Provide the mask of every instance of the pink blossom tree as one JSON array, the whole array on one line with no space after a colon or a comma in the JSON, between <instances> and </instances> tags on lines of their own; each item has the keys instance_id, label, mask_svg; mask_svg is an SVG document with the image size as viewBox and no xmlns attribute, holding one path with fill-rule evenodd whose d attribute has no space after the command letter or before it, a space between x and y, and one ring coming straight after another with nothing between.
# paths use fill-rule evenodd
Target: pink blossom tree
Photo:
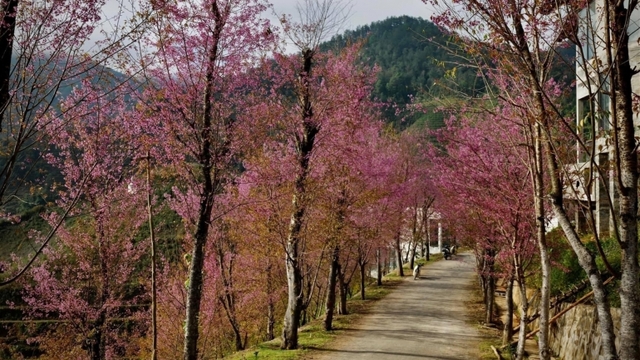
<instances>
[{"instance_id":1,"label":"pink blossom tree","mask_svg":"<svg viewBox=\"0 0 640 360\"><path fill-rule=\"evenodd\" d=\"M309 220L319 214L319 209L313 199L323 193L324 183L323 177L349 173L348 165L340 162L332 163L337 152L344 148L371 120L368 99L372 81L370 73L360 66L357 61L359 46L353 46L335 54L320 53L317 48L307 48L298 56L275 55L275 64L269 63L265 66L270 73L269 80L273 87L260 96L266 98L255 105L254 114L262 114L263 133L271 135L263 147L265 155L279 157L268 162L279 166L280 181L290 193L292 199L285 245L289 298L283 332L283 348L291 349L297 347L297 330L301 322L303 313L313 294L315 275L319 268L313 269L311 261L300 253L301 246L311 250L310 242L318 243L317 251L322 252L327 243L321 239L314 239L304 233ZM342 192L339 185L334 191L329 212L338 211L341 206L335 207ZM245 167L250 171L256 171L249 162ZM305 266L311 277L305 278Z\"/></svg>"},{"instance_id":2,"label":"pink blossom tree","mask_svg":"<svg viewBox=\"0 0 640 360\"><path fill-rule=\"evenodd\" d=\"M438 207L443 216L460 237L474 247L481 266L479 270L483 285L487 315L484 321L492 323L493 294L496 276L500 275L509 280L510 287L517 279L521 293L525 294L526 284L525 271L535 253L531 240L534 235L533 212L531 193L530 171L527 160L531 149L524 145L526 135L510 107L495 108L493 116L482 114L450 119L446 128L440 131L438 138L441 151L434 147L434 166L435 178L443 196ZM509 340L511 335L508 321L505 331ZM526 310L521 315L521 321L526 322ZM494 262L502 272L491 266ZM511 303L512 299L508 297L507 302ZM518 348L520 354L524 347Z\"/></svg>"},{"instance_id":3,"label":"pink blossom tree","mask_svg":"<svg viewBox=\"0 0 640 360\"><path fill-rule=\"evenodd\" d=\"M587 250L571 223L563 198L567 178L564 173L556 134L573 133L576 141L585 144L575 133L569 120L558 111L557 98L559 87L550 77L554 48L565 40L578 45L579 53L583 53L585 40L584 19L578 13L589 5L583 1L541 5L536 2L519 2L507 0L499 2L477 1L450 4L440 10L434 18L439 24L453 32L458 32L471 41L463 41L474 56L488 55L483 63L495 65L482 68L490 75L502 98L521 109L520 117L530 132L528 144L534 149L529 165L533 172L534 196L536 207L537 231L542 277L540 316L539 351L542 359L550 359L548 337L550 260L545 234L544 210L549 204L582 266L588 275L594 294L605 357L614 359L618 357L614 340L613 324L602 278L595 263L595 256ZM585 38L601 38L605 49L599 59L608 59L595 72L584 58L582 63L584 74L613 74L611 92L620 102L613 106L614 138L622 139L614 145L617 159L618 183L623 198L618 215L621 219L617 233L626 267L621 295L622 311L628 314L622 324L621 336L626 339L620 349L624 358L638 358L638 300L637 222L629 220L626 214L634 213L637 206L637 155L634 149L634 141L631 92L627 26L632 7L605 1L601 10L603 27ZM588 31L594 30L592 21L586 18ZM545 206L545 197L551 200ZM586 88L591 86L586 79Z\"/></svg>"},{"instance_id":4,"label":"pink blossom tree","mask_svg":"<svg viewBox=\"0 0 640 360\"><path fill-rule=\"evenodd\" d=\"M62 114L59 108L61 100L68 95L72 87L80 84L84 78L103 85L101 91L106 94L130 79L110 70L106 66L115 63L115 58L124 53L144 29L152 12L144 3L131 4L138 10L139 16L115 29L104 26L107 18L104 12L105 0L50 2L26 0L10 0L0 3L0 106L0 135L2 146L2 165L0 169L0 216L15 216L17 210L13 200L26 198L25 185L30 183L40 196L47 199L46 180L36 174L46 169L42 156L48 149L48 134L45 130L53 119ZM16 271L11 271L0 279L0 286L8 284L18 279L42 252L42 248L29 255L31 259L13 264ZM123 12L116 11L116 15L108 15L109 20L119 24ZM83 106L85 98L75 97L76 104L67 103L66 107ZM101 30L101 40L97 41L94 35ZM55 231L47 235L50 240Z\"/></svg>"},{"instance_id":5,"label":"pink blossom tree","mask_svg":"<svg viewBox=\"0 0 640 360\"><path fill-rule=\"evenodd\" d=\"M266 8L266 3L259 0L207 0L162 4L162 15L157 18L157 32L147 40L154 50L146 62L150 64L150 86L141 102L140 109L146 116L146 131L152 136L155 147L152 151L154 158L174 170L181 181L172 192L190 202L184 203L174 202L185 221L190 251L185 324L184 359L198 358L199 316L202 297L205 254L210 228L221 215L214 213L216 198L224 189L224 185L234 177L233 165L241 145L237 143L235 118L242 105L243 93L251 83L247 72L248 66L261 56L261 51L274 39L268 23L259 16Z\"/></svg>"},{"instance_id":6,"label":"pink blossom tree","mask_svg":"<svg viewBox=\"0 0 640 360\"><path fill-rule=\"evenodd\" d=\"M134 177L136 169L129 165L138 154L133 139L137 136L131 130L129 106L124 100L124 94L112 94L105 98L100 89L86 81L62 105L63 115L49 122L49 131L54 149L48 156L49 161L60 168L64 176L64 182L57 190L60 196L59 207L69 208L69 204L78 202L71 214L74 218L61 224L55 245L45 249L45 258L29 272L34 281L25 285L25 300L29 306L29 316L33 318L54 316L62 321L55 329L53 339L73 334L66 346L57 347L48 340L53 336L47 335L36 338L52 356L78 358L80 349L84 349L91 359L113 359L136 354L137 349L129 343L131 336L140 336L141 313L136 306L141 300L140 296L132 296L133 290L131 284L139 283L145 286L136 267L146 248L136 237L146 218L139 210L145 199L141 183ZM119 319L132 317L136 326L128 330L122 328ZM47 218L53 227L59 225L61 214L52 211ZM77 105L79 97L83 99L81 107Z\"/></svg>"}]
</instances>

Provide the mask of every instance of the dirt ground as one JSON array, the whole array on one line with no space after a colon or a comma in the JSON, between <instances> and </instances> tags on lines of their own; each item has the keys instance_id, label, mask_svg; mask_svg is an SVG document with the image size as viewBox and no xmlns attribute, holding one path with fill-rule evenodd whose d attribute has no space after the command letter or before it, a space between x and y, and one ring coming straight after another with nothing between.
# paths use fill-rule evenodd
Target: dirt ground
<instances>
[{"instance_id":1,"label":"dirt ground","mask_svg":"<svg viewBox=\"0 0 640 360\"><path fill-rule=\"evenodd\" d=\"M348 329L342 338L327 347L310 354L304 358L318 360L356 360L361 359L372 360L429 359L452 360L471 360L480 358L478 349L483 336L469 321L464 302L471 297L469 284L473 281L475 261L470 253L457 254L453 260L443 260L422 268L421 279L415 280L411 277L406 277L403 283L375 306L369 315L355 325L353 329Z\"/></svg>"}]
</instances>

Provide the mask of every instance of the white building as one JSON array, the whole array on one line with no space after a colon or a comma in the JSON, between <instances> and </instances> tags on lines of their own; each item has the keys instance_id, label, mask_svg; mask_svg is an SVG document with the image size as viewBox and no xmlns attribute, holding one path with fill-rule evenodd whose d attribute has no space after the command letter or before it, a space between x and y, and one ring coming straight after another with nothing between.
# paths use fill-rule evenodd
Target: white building
<instances>
[{"instance_id":1,"label":"white building","mask_svg":"<svg viewBox=\"0 0 640 360\"><path fill-rule=\"evenodd\" d=\"M593 0L588 7L580 12L580 26L582 46L582 52L577 48L576 71L576 129L583 142L578 141L576 163L571 174L572 180L567 189L568 198L576 199L580 207L576 213L576 226L579 231L589 229L588 210L592 212L597 232L605 236L614 233L612 210L616 206L614 172L614 162L612 142L612 127L610 118L611 104L609 93L609 78L605 45L604 19L602 16L603 0ZM640 46L638 42L639 36L640 12L634 11L629 28L629 49L632 68L640 64ZM632 80L634 92L640 93L640 75L635 75Z\"/></svg>"}]
</instances>

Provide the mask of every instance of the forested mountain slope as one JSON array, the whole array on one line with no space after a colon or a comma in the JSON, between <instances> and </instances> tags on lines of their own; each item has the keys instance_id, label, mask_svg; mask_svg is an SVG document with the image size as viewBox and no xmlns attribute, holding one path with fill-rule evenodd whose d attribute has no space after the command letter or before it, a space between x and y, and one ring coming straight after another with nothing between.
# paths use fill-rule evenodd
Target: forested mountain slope
<instances>
[{"instance_id":1,"label":"forested mountain slope","mask_svg":"<svg viewBox=\"0 0 640 360\"><path fill-rule=\"evenodd\" d=\"M350 42L365 39L361 56L370 64L378 65L380 70L373 95L385 102L392 102L398 105L401 109L415 98L425 106L426 113L410 115L403 111L398 116L392 108L386 111L387 121L393 123L397 129L404 129L410 126L425 126L436 128L442 125L443 115L437 111L443 99L450 103L470 97L474 98L484 95L485 84L469 63L468 57L464 54L447 34L443 34L438 27L428 20L407 16L389 18L350 30L334 37L322 45L323 51L339 48ZM556 80L568 84L564 111L568 115L573 112L575 92L569 85L574 77L574 65L575 50L571 47L557 48L556 67L553 76Z\"/></svg>"},{"instance_id":2,"label":"forested mountain slope","mask_svg":"<svg viewBox=\"0 0 640 360\"><path fill-rule=\"evenodd\" d=\"M323 45L323 49L332 49L360 39L366 39L361 56L369 63L378 65L380 69L374 93L380 100L393 102L402 107L410 102L413 97L429 98L435 96L452 96L449 86L453 83L467 95L474 96L482 92L483 86L471 68L455 66L465 59L456 53L456 46L448 42L449 36L442 33L432 22L419 18L404 16L393 17L348 31L335 37ZM420 116L409 116L403 121L402 116L395 115L393 111L387 111L388 120L402 130L420 118ZM443 80L448 77L446 87Z\"/></svg>"}]
</instances>

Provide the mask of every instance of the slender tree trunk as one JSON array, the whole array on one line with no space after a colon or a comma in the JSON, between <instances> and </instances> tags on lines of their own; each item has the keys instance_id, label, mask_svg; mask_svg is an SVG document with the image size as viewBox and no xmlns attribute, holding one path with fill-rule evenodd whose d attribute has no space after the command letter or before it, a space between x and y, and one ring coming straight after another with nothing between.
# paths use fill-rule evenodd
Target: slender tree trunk
<instances>
[{"instance_id":1,"label":"slender tree trunk","mask_svg":"<svg viewBox=\"0 0 640 360\"><path fill-rule=\"evenodd\" d=\"M516 360L524 360L525 348L526 336L528 320L528 309L529 305L524 280L522 276L518 276L520 277L519 286L521 296L520 319L520 326L519 330L518 343L516 351Z\"/></svg>"},{"instance_id":2,"label":"slender tree trunk","mask_svg":"<svg viewBox=\"0 0 640 360\"><path fill-rule=\"evenodd\" d=\"M266 271L267 279L266 287L268 298L267 326L266 333L266 339L269 341L275 339L275 307L272 295L273 294L272 273L272 265L268 259L268 262Z\"/></svg>"},{"instance_id":3,"label":"slender tree trunk","mask_svg":"<svg viewBox=\"0 0 640 360\"><path fill-rule=\"evenodd\" d=\"M504 324L503 333L503 346L511 343L513 335L513 314L514 316L513 291L514 279L513 274L510 276L505 295L506 301L506 320Z\"/></svg>"},{"instance_id":4,"label":"slender tree trunk","mask_svg":"<svg viewBox=\"0 0 640 360\"><path fill-rule=\"evenodd\" d=\"M535 212L537 229L537 239L540 256L541 278L541 296L539 312L539 329L538 337L539 353L541 360L550 360L549 341L549 317L550 295L550 269L551 267L546 240L546 216L544 204L543 154L542 146L543 136L541 126L541 122L537 122L534 126L535 128L534 143L534 192ZM544 107L540 93L536 95L539 105L539 111L544 111ZM551 156L550 151L545 151L547 157ZM549 144L545 137L545 145Z\"/></svg>"},{"instance_id":5,"label":"slender tree trunk","mask_svg":"<svg viewBox=\"0 0 640 360\"><path fill-rule=\"evenodd\" d=\"M338 310L338 314L343 315L347 315L348 313L347 306L348 284L345 283L344 275L342 271L338 271L339 296L340 300Z\"/></svg>"},{"instance_id":6,"label":"slender tree trunk","mask_svg":"<svg viewBox=\"0 0 640 360\"><path fill-rule=\"evenodd\" d=\"M1 12L2 10L2 26L0 29L0 132L2 131L2 127L6 111L8 107L10 98L10 88L11 66L13 51L13 46L16 22L16 17L19 1L17 0L6 0L2 2Z\"/></svg>"},{"instance_id":7,"label":"slender tree trunk","mask_svg":"<svg viewBox=\"0 0 640 360\"><path fill-rule=\"evenodd\" d=\"M302 275L300 266L298 249L303 220L306 209L304 198L306 194L306 180L309 169L309 158L313 149L315 137L319 130L313 121L313 109L311 100L309 79L312 67L313 50L304 50L303 55L303 68L299 75L300 89L299 96L303 111L302 116L303 130L302 137L298 139L295 145L297 150L297 171L293 199L293 209L286 248L286 264L288 291L288 300L282 332L282 349L298 349L298 329L300 325L300 317L303 306Z\"/></svg>"},{"instance_id":8,"label":"slender tree trunk","mask_svg":"<svg viewBox=\"0 0 640 360\"><path fill-rule=\"evenodd\" d=\"M94 326L94 331L90 340L91 341L90 350L90 356L91 360L105 360L105 344L103 331L104 325L106 321L106 313L102 309Z\"/></svg>"},{"instance_id":9,"label":"slender tree trunk","mask_svg":"<svg viewBox=\"0 0 640 360\"><path fill-rule=\"evenodd\" d=\"M272 301L270 297L268 304L267 323L266 336L266 340L269 341L274 339L275 337L275 309L273 301Z\"/></svg>"},{"instance_id":10,"label":"slender tree trunk","mask_svg":"<svg viewBox=\"0 0 640 360\"><path fill-rule=\"evenodd\" d=\"M403 266L401 245L400 242L400 232L399 229L396 233L395 240L395 245L397 254L398 268L398 273L400 277L404 276Z\"/></svg>"},{"instance_id":11,"label":"slender tree trunk","mask_svg":"<svg viewBox=\"0 0 640 360\"><path fill-rule=\"evenodd\" d=\"M516 360L524 360L526 336L528 321L528 309L529 305L526 290L525 276L524 275L521 261L517 253L514 259L514 268L515 276L518 282L521 300L520 312L520 324L517 347L516 350Z\"/></svg>"},{"instance_id":12,"label":"slender tree trunk","mask_svg":"<svg viewBox=\"0 0 640 360\"><path fill-rule=\"evenodd\" d=\"M485 318L485 323L489 324L493 324L493 315L495 300L495 286L494 267L494 263L493 259L494 253L493 251L488 249L486 252L487 256L486 260L488 273L486 280L485 311L486 309Z\"/></svg>"},{"instance_id":13,"label":"slender tree trunk","mask_svg":"<svg viewBox=\"0 0 640 360\"><path fill-rule=\"evenodd\" d=\"M410 252L411 253L410 264L410 269L412 269L414 268L416 252L417 247L418 243L418 239L414 239L416 240L413 243L413 245Z\"/></svg>"},{"instance_id":14,"label":"slender tree trunk","mask_svg":"<svg viewBox=\"0 0 640 360\"><path fill-rule=\"evenodd\" d=\"M151 179L150 158L150 154L148 151L146 156L147 164L146 174L147 186L147 202L148 222L150 234L151 250L151 319L152 341L152 347L151 360L157 360L157 302L156 298L157 294L156 277L156 257L155 234L153 223L153 218L151 198Z\"/></svg>"},{"instance_id":15,"label":"slender tree trunk","mask_svg":"<svg viewBox=\"0 0 640 360\"><path fill-rule=\"evenodd\" d=\"M110 284L111 279L108 270L107 256L104 241L105 237L102 223L98 222L97 228L98 240L98 248L100 276L101 287L99 288L98 299L98 304L100 307L98 318L93 326L94 333L93 337L92 360L104 360L106 355L106 338L107 334L105 334L107 317L107 311L106 304L108 304L110 297Z\"/></svg>"},{"instance_id":16,"label":"slender tree trunk","mask_svg":"<svg viewBox=\"0 0 640 360\"><path fill-rule=\"evenodd\" d=\"M282 333L282 343L281 347L284 349L297 349L298 343L298 329L300 325L300 318L303 305L302 292L302 277L298 261L298 243L296 241L287 243L287 258L286 262L288 293L288 301L284 321Z\"/></svg>"},{"instance_id":17,"label":"slender tree trunk","mask_svg":"<svg viewBox=\"0 0 640 360\"><path fill-rule=\"evenodd\" d=\"M553 197L552 202L554 213L568 241L577 257L580 266L584 269L588 276L594 295L594 300L598 316L598 324L601 334L601 342L605 360L613 360L618 359L616 352L614 327L606 290L599 272L595 263L595 259L589 252L579 238L564 209L561 205L561 196L559 197Z\"/></svg>"},{"instance_id":18,"label":"slender tree trunk","mask_svg":"<svg viewBox=\"0 0 640 360\"><path fill-rule=\"evenodd\" d=\"M360 290L361 300L365 300L365 292L366 272L366 263L361 262L359 263L360 269Z\"/></svg>"},{"instance_id":19,"label":"slender tree trunk","mask_svg":"<svg viewBox=\"0 0 640 360\"><path fill-rule=\"evenodd\" d=\"M332 330L332 322L335 309L336 305L336 291L337 273L339 269L339 247L335 246L333 250L332 258L329 275L327 293L325 313L324 324L324 328L326 332Z\"/></svg>"},{"instance_id":20,"label":"slender tree trunk","mask_svg":"<svg viewBox=\"0 0 640 360\"><path fill-rule=\"evenodd\" d=\"M234 333L236 351L244 350L244 344L240 327L237 317L233 278L234 270L234 261L236 253L235 245L225 234L220 240L216 242L216 250L218 266L220 271L220 277L222 284L224 293L219 296L219 300L223 307L228 320ZM228 265L226 262L226 255L230 254ZM224 225L221 232L225 232ZM228 249L224 247L226 243Z\"/></svg>"},{"instance_id":21,"label":"slender tree trunk","mask_svg":"<svg viewBox=\"0 0 640 360\"><path fill-rule=\"evenodd\" d=\"M211 139L213 121L214 69L216 65L218 53L218 45L224 25L223 15L218 7L217 1L212 1L211 7L215 22L212 38L213 42L208 55L205 89L204 93L203 122L200 136L202 141L198 162L201 167L202 185L199 202L198 216L189 272L186 308L185 331L183 355L184 360L198 360L199 319L202 294L205 247L208 237L215 192L217 185L212 177L213 161L213 153Z\"/></svg>"},{"instance_id":22,"label":"slender tree trunk","mask_svg":"<svg viewBox=\"0 0 640 360\"><path fill-rule=\"evenodd\" d=\"M377 273L377 277L376 282L377 286L381 286L382 284L382 271L381 256L381 252L379 248L377 249L376 250L376 255Z\"/></svg>"},{"instance_id":23,"label":"slender tree trunk","mask_svg":"<svg viewBox=\"0 0 640 360\"><path fill-rule=\"evenodd\" d=\"M240 329L239 324L235 323L232 325L232 329L234 333L234 338L235 350L237 351L241 351L245 349L245 345L242 336Z\"/></svg>"},{"instance_id":24,"label":"slender tree trunk","mask_svg":"<svg viewBox=\"0 0 640 360\"><path fill-rule=\"evenodd\" d=\"M619 189L619 224L620 244L622 251L620 294L621 305L620 346L620 359L640 359L640 270L638 262L638 161L633 114L633 90L631 80L635 73L630 64L629 53L629 35L627 28L632 11L636 11L637 1L628 2L605 0L605 9L608 13L607 20L609 24L612 45L608 50L608 62L614 66L611 74L613 115L614 129L618 130L618 150L616 154L619 171L618 185Z\"/></svg>"}]
</instances>

